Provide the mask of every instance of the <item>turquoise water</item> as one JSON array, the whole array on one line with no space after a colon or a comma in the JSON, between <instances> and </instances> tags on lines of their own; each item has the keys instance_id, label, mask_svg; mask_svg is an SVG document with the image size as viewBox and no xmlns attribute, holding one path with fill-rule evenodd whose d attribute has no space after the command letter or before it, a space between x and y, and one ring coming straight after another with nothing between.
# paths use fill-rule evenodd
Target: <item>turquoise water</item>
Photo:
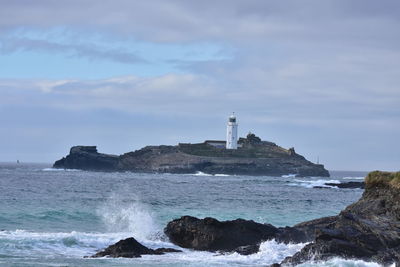
<instances>
[{"instance_id":1,"label":"turquoise water","mask_svg":"<svg viewBox=\"0 0 400 267\"><path fill-rule=\"evenodd\" d=\"M366 173L354 172L331 172L332 176L327 178L266 177L210 175L200 173L196 175L117 173L91 172L72 170L54 170L44 164L10 164L2 163L0 167L0 266L160 266L264 266L279 261L300 249L305 244L285 245L270 241L263 243L259 253L247 257L235 254L219 255L214 253L185 250L181 253L158 256L145 256L139 259L87 259L83 258L123 238L133 236L149 247L176 247L169 243L163 233L163 229L169 220L185 215L201 217L211 216L221 220L243 218L279 226L291 225L307 220L336 214L347 205L359 199L362 193L361 189L311 188L326 182L360 181ZM335 259L323 265L336 266L359 266L372 265L363 262L349 261Z\"/></svg>"}]
</instances>

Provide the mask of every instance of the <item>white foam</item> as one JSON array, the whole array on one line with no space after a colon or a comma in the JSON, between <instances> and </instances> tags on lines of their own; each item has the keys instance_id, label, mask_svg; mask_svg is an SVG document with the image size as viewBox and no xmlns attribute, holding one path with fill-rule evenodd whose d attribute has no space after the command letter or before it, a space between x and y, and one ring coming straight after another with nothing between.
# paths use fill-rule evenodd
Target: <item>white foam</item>
<instances>
[{"instance_id":1,"label":"white foam","mask_svg":"<svg viewBox=\"0 0 400 267\"><path fill-rule=\"evenodd\" d=\"M131 237L132 235L139 240L155 239L154 238L158 231L151 212L147 206L140 202L140 200L136 195L134 199L127 201L120 197L120 195L126 195L122 193L118 195L114 194L98 209L98 213L101 217L105 225L110 232L129 232Z\"/></svg>"},{"instance_id":2,"label":"white foam","mask_svg":"<svg viewBox=\"0 0 400 267\"><path fill-rule=\"evenodd\" d=\"M199 171L194 174L192 175L199 176L211 176L213 175L209 174L203 172Z\"/></svg>"},{"instance_id":3,"label":"white foam","mask_svg":"<svg viewBox=\"0 0 400 267\"><path fill-rule=\"evenodd\" d=\"M341 179L348 180L363 180L366 178L364 177L344 177Z\"/></svg>"},{"instance_id":4,"label":"white foam","mask_svg":"<svg viewBox=\"0 0 400 267\"><path fill-rule=\"evenodd\" d=\"M309 262L304 263L296 266L301 267L330 267L334 266L343 267L378 267L383 266L377 263L372 262L368 262L360 260L348 260L340 258L334 258L327 261ZM395 265L394 264L389 267L395 267Z\"/></svg>"},{"instance_id":5,"label":"white foam","mask_svg":"<svg viewBox=\"0 0 400 267\"><path fill-rule=\"evenodd\" d=\"M45 168L41 170L47 172L49 171L54 172L61 172L59 171L63 172L76 171L81 171L77 169L67 169L51 168Z\"/></svg>"},{"instance_id":6,"label":"white foam","mask_svg":"<svg viewBox=\"0 0 400 267\"><path fill-rule=\"evenodd\" d=\"M326 185L328 183L334 184L338 184L342 183L338 180L327 180L323 179L313 180L308 180L294 179L292 183L291 183L288 185L295 186L300 186L308 188L312 188L318 186L318 187L335 188L334 186Z\"/></svg>"},{"instance_id":7,"label":"white foam","mask_svg":"<svg viewBox=\"0 0 400 267\"><path fill-rule=\"evenodd\" d=\"M288 175L283 175L280 177L285 178L293 178L297 176L297 174L286 174Z\"/></svg>"},{"instance_id":8,"label":"white foam","mask_svg":"<svg viewBox=\"0 0 400 267\"><path fill-rule=\"evenodd\" d=\"M260 252L250 255L241 255L237 253L228 253L224 254L189 250L180 248L184 253L171 253L160 256L145 256L140 260L149 261L176 262L189 265L195 264L197 266L217 266L223 265L227 266L248 265L250 266L259 265L263 266L281 262L286 257L294 254L300 250L306 244L288 244L278 243L273 240L261 243Z\"/></svg>"},{"instance_id":9,"label":"white foam","mask_svg":"<svg viewBox=\"0 0 400 267\"><path fill-rule=\"evenodd\" d=\"M18 257L23 256L45 257L62 256L70 258L80 258L91 255L122 239L133 235L130 233L106 233L62 232L34 232L22 230L14 231L0 231L0 251L5 254ZM301 249L306 244L288 244L278 243L274 240L261 243L260 252L250 255L241 255L237 253L230 253L224 254L184 249L178 247L168 242L157 240L152 241L149 240L140 242L144 245L151 248L170 247L183 250L183 253L170 253L163 255L146 255L136 260L141 261L187 263L202 263L205 265L219 264L231 266L233 264L255 265L256 264L266 265L281 261L286 257L292 255Z\"/></svg>"},{"instance_id":10,"label":"white foam","mask_svg":"<svg viewBox=\"0 0 400 267\"><path fill-rule=\"evenodd\" d=\"M46 256L55 255L64 255L68 257L81 257L93 254L98 250L104 248L110 244L127 237L127 233L109 233L105 234L101 233L85 233L72 231L68 233L64 232L58 232L54 233L48 232L34 232L22 230L17 230L13 231L0 231L0 250L4 253L11 255L22 256L26 256L33 255L38 256L42 255Z\"/></svg>"},{"instance_id":11,"label":"white foam","mask_svg":"<svg viewBox=\"0 0 400 267\"><path fill-rule=\"evenodd\" d=\"M224 174L210 174L199 171L198 170L195 174L191 174L189 175L200 176L210 176L223 177L227 177L232 175Z\"/></svg>"},{"instance_id":12,"label":"white foam","mask_svg":"<svg viewBox=\"0 0 400 267\"><path fill-rule=\"evenodd\" d=\"M98 251L122 239L132 236L131 233L106 233L62 232L34 232L22 230L16 230L14 231L0 231L0 251L12 257L52 257L81 258L92 255ZM185 249L180 248L170 243L158 240L150 241L148 240L140 243L150 248L169 247L183 250L183 253L168 253L164 255L145 255L141 258L137 259L118 259L104 258L105 261L115 262L126 262L132 264L141 264L145 263L159 265L161 264L197 266L253 266L258 265L263 266L281 262L285 258L294 254L302 249L307 244L288 244L278 243L274 240L263 242L260 246L260 252L250 255L241 255L237 253L229 253L223 254ZM302 267L332 266L349 267L379 267L379 264L357 260L347 260L339 258L335 258L328 261L322 262L309 262L299 265Z\"/></svg>"}]
</instances>

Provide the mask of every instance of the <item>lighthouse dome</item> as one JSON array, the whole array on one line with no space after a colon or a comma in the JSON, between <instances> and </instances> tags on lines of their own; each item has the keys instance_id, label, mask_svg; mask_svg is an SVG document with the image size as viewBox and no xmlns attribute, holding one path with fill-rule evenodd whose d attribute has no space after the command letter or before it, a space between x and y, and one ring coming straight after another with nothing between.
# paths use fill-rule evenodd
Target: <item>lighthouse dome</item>
<instances>
[{"instance_id":1,"label":"lighthouse dome","mask_svg":"<svg viewBox=\"0 0 400 267\"><path fill-rule=\"evenodd\" d=\"M233 113L229 118L229 122L236 122L236 117Z\"/></svg>"}]
</instances>

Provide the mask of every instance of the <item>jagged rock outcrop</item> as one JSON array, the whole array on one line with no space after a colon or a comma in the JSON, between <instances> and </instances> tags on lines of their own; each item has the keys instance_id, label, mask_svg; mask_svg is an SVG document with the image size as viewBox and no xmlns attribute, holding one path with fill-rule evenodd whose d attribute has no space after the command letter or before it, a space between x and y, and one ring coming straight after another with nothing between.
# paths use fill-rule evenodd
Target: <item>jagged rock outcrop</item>
<instances>
[{"instance_id":1,"label":"jagged rock outcrop","mask_svg":"<svg viewBox=\"0 0 400 267\"><path fill-rule=\"evenodd\" d=\"M327 188L326 186L330 186L339 188L350 189L364 189L365 187L365 183L363 182L358 182L350 181L352 182L338 183L326 183L324 184L325 186L315 186L312 188Z\"/></svg>"},{"instance_id":2,"label":"jagged rock outcrop","mask_svg":"<svg viewBox=\"0 0 400 267\"><path fill-rule=\"evenodd\" d=\"M110 171L158 172L179 173L194 173L199 171L212 174L274 175L295 174L299 176L329 176L329 172L320 164L315 164L307 160L302 156L294 152L294 149L287 150L273 143L264 141L252 134L247 137L239 139L240 147L236 150L231 150L211 145L207 142L196 144L180 144L176 146L148 146L141 149L118 156L98 153L96 147L92 146L76 146L71 148L69 155L55 162L53 168L65 168L89 170Z\"/></svg>"},{"instance_id":3,"label":"jagged rock outcrop","mask_svg":"<svg viewBox=\"0 0 400 267\"><path fill-rule=\"evenodd\" d=\"M386 265L396 263L397 267L400 263L400 172L395 173L381 172L376 171L367 175L365 182L365 190L360 200L349 206L338 215L304 222L291 227L275 227L269 224L260 224L255 222L239 219L231 221L219 221L212 218L198 219L187 215L169 222L164 231L172 243L183 247L199 250L230 252L238 252L246 255L257 252L261 242L272 238L279 242L292 243L298 243L311 242L295 255L286 258L281 264L285 266L292 266L312 260L316 261L321 260L325 261L336 256L347 259L358 259L376 262Z\"/></svg>"},{"instance_id":4,"label":"jagged rock outcrop","mask_svg":"<svg viewBox=\"0 0 400 267\"><path fill-rule=\"evenodd\" d=\"M325 228L330 224L336 220L336 216L329 216L308 221L297 224L291 227L282 227L278 228L279 232L275 238L276 242L282 242L287 244L290 243L304 243L313 241L315 238L315 234L316 230Z\"/></svg>"},{"instance_id":5,"label":"jagged rock outcrop","mask_svg":"<svg viewBox=\"0 0 400 267\"><path fill-rule=\"evenodd\" d=\"M75 146L70 149L70 153L65 157L55 162L53 166L55 168L79 169L84 170L90 170L109 171L116 170L119 160L119 156L106 154L102 154L97 152L96 146Z\"/></svg>"},{"instance_id":6,"label":"jagged rock outcrop","mask_svg":"<svg viewBox=\"0 0 400 267\"><path fill-rule=\"evenodd\" d=\"M115 258L119 257L132 258L137 258L142 256L140 255L161 255L165 253L174 252L180 252L182 251L170 248L164 248L152 249L148 248L141 244L135 239L132 237L126 239L118 241L118 242L108 247L104 250L97 253L91 257L95 258L100 257L110 257Z\"/></svg>"},{"instance_id":7,"label":"jagged rock outcrop","mask_svg":"<svg viewBox=\"0 0 400 267\"><path fill-rule=\"evenodd\" d=\"M164 232L169 238L171 242L181 247L190 248L197 250L216 251L233 251L237 249L240 250L240 247L259 244L261 241L271 239L277 234L278 230L277 228L269 224L262 224L241 219L230 221L224 221L222 222L212 218L199 219L191 216L185 216L169 222L164 230Z\"/></svg>"},{"instance_id":8,"label":"jagged rock outcrop","mask_svg":"<svg viewBox=\"0 0 400 267\"><path fill-rule=\"evenodd\" d=\"M322 228L333 221L335 217L327 217L302 223L291 227L284 227L278 228L268 224L263 224L252 221L240 219L229 221L219 221L213 218L200 219L189 216L184 216L168 223L164 231L172 243L185 248L191 248L197 250L213 251L232 252L237 252L241 254L246 255L258 252L260 242L268 240L275 239L279 242L290 243L300 243L312 241L315 237L314 233L316 229Z\"/></svg>"},{"instance_id":9,"label":"jagged rock outcrop","mask_svg":"<svg viewBox=\"0 0 400 267\"><path fill-rule=\"evenodd\" d=\"M236 252L246 255L258 252L261 241L274 239L279 242L292 243L301 243L313 241L296 254L283 260L281 264L275 264L271 266L293 266L309 261L328 260L334 257L339 257L347 259L358 259L376 262L386 265L395 263L397 267L400 263L400 172L394 173L376 171L367 175L365 182L365 190L360 200L350 205L337 216L326 217L301 223L291 227L275 227L269 224L262 224L251 221L240 219L229 221L221 221L211 218L200 219L189 216L184 216L168 223L164 230L171 242L182 247L198 250L228 252ZM161 249L153 250L145 247L132 238L128 238L119 242L96 254L92 257L137 257L144 254L160 254L164 252L173 252L173 249Z\"/></svg>"},{"instance_id":10,"label":"jagged rock outcrop","mask_svg":"<svg viewBox=\"0 0 400 267\"><path fill-rule=\"evenodd\" d=\"M312 259L315 260L327 260L333 257L340 257L348 259L361 259L367 261L372 261L387 265L388 264L397 263L396 267L400 262L400 172L395 173L379 172L372 172L366 177L365 184L365 190L360 200L349 206L338 215L334 221L323 228L316 231L316 237L314 241L303 248L302 250L291 257L287 258L281 263L287 265L296 265Z\"/></svg>"}]
</instances>

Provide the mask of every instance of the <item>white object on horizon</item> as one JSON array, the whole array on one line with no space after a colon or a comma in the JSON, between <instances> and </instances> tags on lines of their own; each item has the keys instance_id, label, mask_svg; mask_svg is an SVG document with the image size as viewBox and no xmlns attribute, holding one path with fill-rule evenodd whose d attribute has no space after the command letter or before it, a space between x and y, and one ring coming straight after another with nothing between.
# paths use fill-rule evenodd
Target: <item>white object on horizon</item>
<instances>
[{"instance_id":1,"label":"white object on horizon","mask_svg":"<svg viewBox=\"0 0 400 267\"><path fill-rule=\"evenodd\" d=\"M227 126L227 132L226 149L237 149L237 141L238 137L237 133L238 125L236 121L236 116L235 118L234 112L229 118Z\"/></svg>"}]
</instances>

